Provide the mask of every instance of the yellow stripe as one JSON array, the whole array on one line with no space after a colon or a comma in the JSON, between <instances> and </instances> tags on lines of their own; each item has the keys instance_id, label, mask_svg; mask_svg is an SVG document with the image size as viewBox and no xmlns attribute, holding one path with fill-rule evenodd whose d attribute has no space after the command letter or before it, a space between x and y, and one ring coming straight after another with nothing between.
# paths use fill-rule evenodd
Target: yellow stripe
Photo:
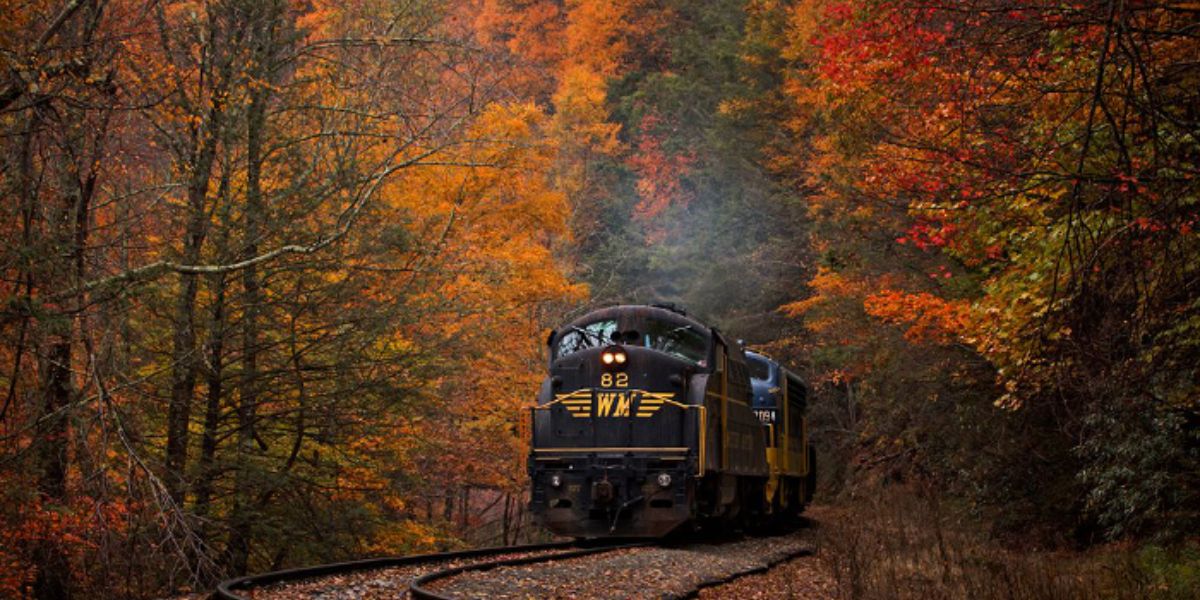
<instances>
[{"instance_id":1,"label":"yellow stripe","mask_svg":"<svg viewBox=\"0 0 1200 600\"><path fill-rule=\"evenodd\" d=\"M689 457L683 456L655 456L656 460L663 461L683 461ZM563 457L557 456L537 456L533 458L536 461L557 461ZM552 448L548 448L545 450L553 450Z\"/></svg>"},{"instance_id":2,"label":"yellow stripe","mask_svg":"<svg viewBox=\"0 0 1200 600\"><path fill-rule=\"evenodd\" d=\"M533 449L537 453L614 453L637 452L687 453L688 448L682 447L677 448L671 447L601 447L585 448L553 448Z\"/></svg>"},{"instance_id":3,"label":"yellow stripe","mask_svg":"<svg viewBox=\"0 0 1200 600\"><path fill-rule=\"evenodd\" d=\"M738 404L749 407L749 404L743 401L730 397L726 397L725 400L732 403ZM706 392L706 396L720 400L724 397L722 395L714 392Z\"/></svg>"}]
</instances>

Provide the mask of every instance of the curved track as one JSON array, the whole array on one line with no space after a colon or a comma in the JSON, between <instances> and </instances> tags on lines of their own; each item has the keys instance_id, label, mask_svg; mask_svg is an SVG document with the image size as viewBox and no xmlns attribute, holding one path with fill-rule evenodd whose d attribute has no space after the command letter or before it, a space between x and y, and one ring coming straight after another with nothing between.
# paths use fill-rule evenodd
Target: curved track
<instances>
[{"instance_id":1,"label":"curved track","mask_svg":"<svg viewBox=\"0 0 1200 600\"><path fill-rule=\"evenodd\" d=\"M595 556L597 562L628 560L599 556L614 551L634 549L640 561L652 560L657 555L684 552L713 552L711 543L700 543L701 551L694 543L676 541L664 544L656 541L604 540L580 543L572 542L496 547L483 549L364 560L273 572L234 579L220 583L213 597L223 600L248 600L252 597L269 597L280 584L293 584L303 587L311 582L319 584L321 579L400 567L413 567L411 574L392 580L401 583L390 590L403 594L405 590L413 599L434 600L463 600L479 593L478 587L472 592L461 589L453 591L457 584L450 582L463 575L479 586L479 574L494 570L511 573L507 568L561 562L568 566L573 559ZM811 546L771 551L756 565L741 564L732 571L712 570L662 596L673 598L694 598L704 589L729 583L746 576L767 571L779 564L812 553ZM722 556L750 543L755 547L781 537L769 536L764 538L743 538L716 542ZM491 574L481 576L487 580L496 578ZM578 565L566 569L579 569Z\"/></svg>"},{"instance_id":2,"label":"curved track","mask_svg":"<svg viewBox=\"0 0 1200 600\"><path fill-rule=\"evenodd\" d=\"M568 551L547 555L504 559L474 563L428 573L415 579L409 586L411 597L418 600L471 600L484 594L481 590L497 585L506 590L500 597L533 597L544 594L551 595L575 596L580 590L560 589L552 593L537 585L524 592L516 591L504 581L513 581L514 573L508 567L539 565L537 569L549 569L550 563L568 563L575 559L593 556L599 571L608 572L611 566L602 566L608 559L599 555L630 549L634 549L635 562L650 559L656 553L665 552L694 551L695 545L653 542L643 542ZM810 545L778 552L753 566L744 565L731 571L720 573L711 572L688 583L686 587L676 586L674 590L647 590L644 596L675 599L698 598L703 590L729 584L747 576L764 573L783 563L814 553ZM615 597L629 593L628 589L605 589L577 596L583 598ZM475 580L474 585L456 586L452 581L461 575ZM653 573L662 573L651 568L646 572L635 570L622 571L635 577L639 574L653 578ZM494 576L482 574L493 570L501 573L496 580L488 583ZM529 583L528 574L514 576L518 580ZM569 571L559 571L559 577L571 575ZM743 539L740 543L752 542L757 538Z\"/></svg>"},{"instance_id":3,"label":"curved track","mask_svg":"<svg viewBox=\"0 0 1200 600\"><path fill-rule=\"evenodd\" d=\"M410 593L413 598L420 600L461 600L453 596L444 595L429 589L425 587L436 581L446 579L472 571L486 571L499 567L514 566L576 558L623 549L653 545L653 541L638 543L606 546L569 551L548 555L525 557L505 560L487 561L438 571L424 575L414 580L410 586Z\"/></svg>"},{"instance_id":4,"label":"curved track","mask_svg":"<svg viewBox=\"0 0 1200 600\"><path fill-rule=\"evenodd\" d=\"M731 583L741 578L764 573L786 562L805 556L812 556L814 553L812 549L806 548L791 552L770 561L763 566L740 572L732 573L727 576L708 580L701 583L683 598L687 599L698 598L703 590L720 586Z\"/></svg>"},{"instance_id":5,"label":"curved track","mask_svg":"<svg viewBox=\"0 0 1200 600\"><path fill-rule=\"evenodd\" d=\"M217 587L213 597L220 600L250 600L237 592L271 585L356 572L405 566L411 566L516 553L567 550L580 547L575 541L554 543L508 546L450 552L362 560L277 571L237 578L221 582Z\"/></svg>"}]
</instances>

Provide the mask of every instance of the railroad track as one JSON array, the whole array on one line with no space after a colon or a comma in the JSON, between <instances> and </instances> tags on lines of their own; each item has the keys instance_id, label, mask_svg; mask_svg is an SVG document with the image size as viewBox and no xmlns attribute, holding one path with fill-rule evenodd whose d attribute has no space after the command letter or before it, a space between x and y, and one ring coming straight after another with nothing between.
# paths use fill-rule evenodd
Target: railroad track
<instances>
[{"instance_id":1,"label":"railroad track","mask_svg":"<svg viewBox=\"0 0 1200 600\"><path fill-rule=\"evenodd\" d=\"M624 549L651 546L653 542L640 542L642 543L621 544L567 551L546 555L487 561L438 571L424 575L414 580L410 586L410 595L417 600L463 600L457 596L438 593L427 587L435 582L448 579L465 573L486 571L502 567L517 566L577 558Z\"/></svg>"},{"instance_id":2,"label":"railroad track","mask_svg":"<svg viewBox=\"0 0 1200 600\"><path fill-rule=\"evenodd\" d=\"M664 547L654 543L640 543L571 551L550 555L490 561L429 573L413 581L409 591L415 600L471 600L484 596L480 593L456 593L431 589L432 584L445 583L457 577L509 567L515 567L540 563L552 563L631 549L659 550ZM813 550L806 547L790 549L772 556L763 563L717 575L711 575L692 582L686 589L644 594L650 597L680 600L698 597L703 590L720 586L744 577L765 572L780 564L799 557L811 555ZM624 593L601 589L588 597L603 598L612 597L624 597ZM541 595L551 595L558 597L559 593L538 594L530 589L516 594L522 597L537 597ZM631 571L628 575L636 579L639 574ZM566 593L562 596L574 597L574 593Z\"/></svg>"},{"instance_id":3,"label":"railroad track","mask_svg":"<svg viewBox=\"0 0 1200 600\"><path fill-rule=\"evenodd\" d=\"M408 596L418 600L463 600L482 597L539 597L543 596L692 598L705 589L768 570L778 564L811 553L811 548L795 537L783 536L776 538L754 538L722 543L661 544L654 542L610 542L538 544L358 561L268 573L230 580L219 585L214 597L223 600L270 600L319 596L325 598L392 598ZM628 573L628 577L612 578L611 573ZM569 589L556 587L565 583Z\"/></svg>"},{"instance_id":4,"label":"railroad track","mask_svg":"<svg viewBox=\"0 0 1200 600\"><path fill-rule=\"evenodd\" d=\"M559 542L555 543L534 544L494 547L479 549L371 559L328 564L270 572L227 580L219 583L212 597L218 600L251 600L250 594L276 585L370 571L407 567L435 566L441 563L448 563L514 554L533 553L537 555L580 548L577 542Z\"/></svg>"}]
</instances>

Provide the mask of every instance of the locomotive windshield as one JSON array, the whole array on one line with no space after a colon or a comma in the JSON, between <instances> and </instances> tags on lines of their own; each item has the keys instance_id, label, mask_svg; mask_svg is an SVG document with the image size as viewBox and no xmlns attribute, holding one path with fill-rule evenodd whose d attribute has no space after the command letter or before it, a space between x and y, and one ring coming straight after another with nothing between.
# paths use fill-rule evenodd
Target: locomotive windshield
<instances>
[{"instance_id":1,"label":"locomotive windshield","mask_svg":"<svg viewBox=\"0 0 1200 600\"><path fill-rule=\"evenodd\" d=\"M601 347L615 343L631 346L639 346L656 350L702 366L708 354L709 336L707 331L697 326L682 322L639 315L619 319L601 319L582 325L572 325L563 329L553 349L556 359L589 348Z\"/></svg>"},{"instance_id":2,"label":"locomotive windshield","mask_svg":"<svg viewBox=\"0 0 1200 600\"><path fill-rule=\"evenodd\" d=\"M609 344L617 330L617 321L609 319L595 321L581 327L575 326L571 327L561 337L555 349L555 355L559 357L574 353L587 348L598 347Z\"/></svg>"},{"instance_id":3,"label":"locomotive windshield","mask_svg":"<svg viewBox=\"0 0 1200 600\"><path fill-rule=\"evenodd\" d=\"M638 345L664 352L696 364L701 363L707 355L707 348L708 336L696 330L694 326L655 320L650 320L644 323L646 330L641 334Z\"/></svg>"},{"instance_id":4,"label":"locomotive windshield","mask_svg":"<svg viewBox=\"0 0 1200 600\"><path fill-rule=\"evenodd\" d=\"M746 357L751 379L766 381L770 380L770 366L767 361L755 355L747 354Z\"/></svg>"}]
</instances>

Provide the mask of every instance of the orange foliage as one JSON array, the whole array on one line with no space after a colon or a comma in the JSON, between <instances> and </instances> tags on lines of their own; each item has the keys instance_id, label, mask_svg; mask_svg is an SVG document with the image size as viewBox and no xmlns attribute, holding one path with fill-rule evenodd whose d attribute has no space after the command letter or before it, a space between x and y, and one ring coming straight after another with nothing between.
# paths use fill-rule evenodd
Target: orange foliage
<instances>
[{"instance_id":1,"label":"orange foliage","mask_svg":"<svg viewBox=\"0 0 1200 600\"><path fill-rule=\"evenodd\" d=\"M484 44L502 47L518 60L507 82L524 97L543 97L554 91L554 77L547 77L547 71L554 71L563 58L566 42L565 32L567 24L565 11L560 2L553 0L483 0L464 10L472 17L474 30Z\"/></svg>"},{"instance_id":2,"label":"orange foliage","mask_svg":"<svg viewBox=\"0 0 1200 600\"><path fill-rule=\"evenodd\" d=\"M916 343L932 342L939 343L950 343L965 332L971 323L971 311L969 305L962 301L949 301L927 293L909 293L888 289L884 289L867 297L864 301L864 308L868 314L889 323L907 325L905 338Z\"/></svg>"},{"instance_id":3,"label":"orange foliage","mask_svg":"<svg viewBox=\"0 0 1200 600\"><path fill-rule=\"evenodd\" d=\"M615 77L623 73L626 67L638 59L661 51L655 34L670 24L670 10L653 0L620 0L614 1L574 0L567 3L568 23L566 30L566 53L564 57L564 67L581 66L604 77Z\"/></svg>"}]
</instances>

